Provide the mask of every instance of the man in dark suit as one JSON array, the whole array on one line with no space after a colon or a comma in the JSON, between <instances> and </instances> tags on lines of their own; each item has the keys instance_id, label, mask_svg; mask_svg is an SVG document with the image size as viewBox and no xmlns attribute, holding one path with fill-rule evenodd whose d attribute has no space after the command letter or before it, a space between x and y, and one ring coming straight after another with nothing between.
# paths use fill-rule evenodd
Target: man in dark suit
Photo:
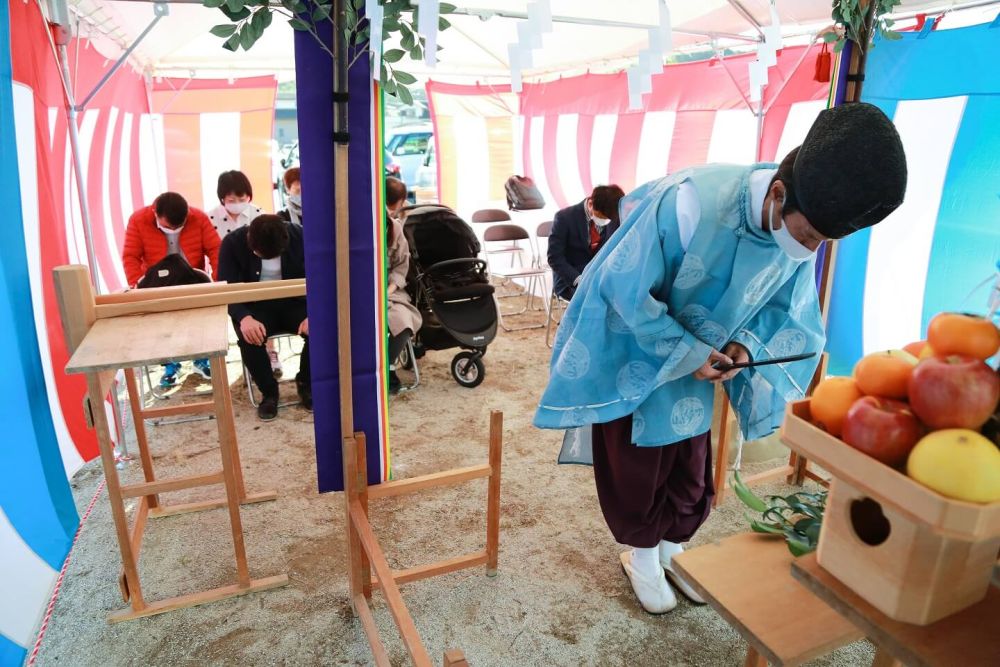
<instances>
[{"instance_id":1,"label":"man in dark suit","mask_svg":"<svg viewBox=\"0 0 1000 667\"><path fill-rule=\"evenodd\" d=\"M579 203L561 210L554 217L547 253L548 262L553 271L554 289L557 295L566 300L571 299L585 267L620 225L618 205L625 192L614 184L595 187L591 195Z\"/></svg>"},{"instance_id":2,"label":"man in dark suit","mask_svg":"<svg viewBox=\"0 0 1000 667\"><path fill-rule=\"evenodd\" d=\"M312 411L309 356L308 322L305 297L300 297L229 305L229 310L237 335L243 361L263 397L256 412L262 421L271 421L278 416L278 384L273 375L265 344L269 336L280 333L298 333L305 341L300 359L300 370L295 380L303 408ZM304 252L302 227L284 220L276 215L265 214L257 217L248 225L232 231L224 238L219 255L219 278L229 283L258 282L305 277Z\"/></svg>"}]
</instances>

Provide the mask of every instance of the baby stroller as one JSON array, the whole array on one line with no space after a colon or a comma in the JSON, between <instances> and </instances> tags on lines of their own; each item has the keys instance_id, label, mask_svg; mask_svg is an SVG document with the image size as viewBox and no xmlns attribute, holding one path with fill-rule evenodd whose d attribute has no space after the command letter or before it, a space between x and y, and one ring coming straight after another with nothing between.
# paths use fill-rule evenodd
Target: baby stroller
<instances>
[{"instance_id":1,"label":"baby stroller","mask_svg":"<svg viewBox=\"0 0 1000 667\"><path fill-rule=\"evenodd\" d=\"M404 235L409 245L411 256L408 280L408 289L412 301L421 313L424 321L413 342L419 355L424 350L463 349L451 361L451 373L461 387L477 387L485 378L485 367L482 360L488 345L495 338L498 324L498 314L486 262L478 257L480 245L475 233L452 209L442 205L418 205L405 208L402 213Z\"/></svg>"}]
</instances>

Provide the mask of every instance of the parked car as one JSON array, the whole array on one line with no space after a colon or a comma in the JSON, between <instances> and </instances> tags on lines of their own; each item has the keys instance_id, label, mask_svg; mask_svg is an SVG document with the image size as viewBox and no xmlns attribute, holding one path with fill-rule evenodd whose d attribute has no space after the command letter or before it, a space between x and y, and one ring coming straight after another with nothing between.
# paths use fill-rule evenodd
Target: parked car
<instances>
[{"instance_id":1,"label":"parked car","mask_svg":"<svg viewBox=\"0 0 1000 667\"><path fill-rule=\"evenodd\" d=\"M418 169L412 189L414 193L415 203L437 203L438 199L437 182L437 168L436 164L434 143L431 142L424 160Z\"/></svg>"},{"instance_id":2,"label":"parked car","mask_svg":"<svg viewBox=\"0 0 1000 667\"><path fill-rule=\"evenodd\" d=\"M426 159L429 150L433 143L433 130L431 124L397 127L386 143L386 149L393 161L399 164L400 170L399 177L412 189L415 184L418 170Z\"/></svg>"}]
</instances>

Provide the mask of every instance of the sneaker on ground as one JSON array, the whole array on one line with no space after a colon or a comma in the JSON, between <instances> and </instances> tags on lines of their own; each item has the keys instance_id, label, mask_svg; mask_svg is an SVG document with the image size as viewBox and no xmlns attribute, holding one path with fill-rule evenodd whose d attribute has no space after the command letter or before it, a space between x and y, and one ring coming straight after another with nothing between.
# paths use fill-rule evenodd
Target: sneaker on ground
<instances>
[{"instance_id":1,"label":"sneaker on ground","mask_svg":"<svg viewBox=\"0 0 1000 667\"><path fill-rule=\"evenodd\" d=\"M671 611L677 605L677 599L666 580L662 569L657 568L658 576L654 573L641 572L632 566L632 550L620 554L621 564L642 607L650 614L661 614Z\"/></svg>"},{"instance_id":2,"label":"sneaker on ground","mask_svg":"<svg viewBox=\"0 0 1000 667\"><path fill-rule=\"evenodd\" d=\"M177 382L177 378L181 367L181 364L177 362L170 362L164 365L164 372L159 383L160 388L171 388L175 386Z\"/></svg>"},{"instance_id":3,"label":"sneaker on ground","mask_svg":"<svg viewBox=\"0 0 1000 667\"><path fill-rule=\"evenodd\" d=\"M198 359L193 362L193 366L196 373L206 380L211 380L212 376L210 363L208 359Z\"/></svg>"},{"instance_id":4,"label":"sneaker on ground","mask_svg":"<svg viewBox=\"0 0 1000 667\"><path fill-rule=\"evenodd\" d=\"M262 399L257 408L257 414L259 419L266 422L271 421L277 418L278 408L278 401L277 397L264 396Z\"/></svg>"},{"instance_id":5,"label":"sneaker on ground","mask_svg":"<svg viewBox=\"0 0 1000 667\"><path fill-rule=\"evenodd\" d=\"M268 353L273 376L276 379L280 379L283 375L283 369L281 361L276 350L269 348Z\"/></svg>"},{"instance_id":6,"label":"sneaker on ground","mask_svg":"<svg viewBox=\"0 0 1000 667\"><path fill-rule=\"evenodd\" d=\"M402 384L395 371L396 370L390 370L388 380L388 388L389 394L394 395L398 394L401 388Z\"/></svg>"},{"instance_id":7,"label":"sneaker on ground","mask_svg":"<svg viewBox=\"0 0 1000 667\"><path fill-rule=\"evenodd\" d=\"M313 403L311 391L311 386L306 382L297 377L296 380L296 385L301 404L303 408L310 412L313 410Z\"/></svg>"},{"instance_id":8,"label":"sneaker on ground","mask_svg":"<svg viewBox=\"0 0 1000 667\"><path fill-rule=\"evenodd\" d=\"M675 587L694 604L703 605L707 603L695 590L692 586L685 581L675 569L672 564L672 557L665 558L662 549L660 555L660 563L665 571L666 575L670 582ZM677 553L681 553L683 549L679 549Z\"/></svg>"}]
</instances>

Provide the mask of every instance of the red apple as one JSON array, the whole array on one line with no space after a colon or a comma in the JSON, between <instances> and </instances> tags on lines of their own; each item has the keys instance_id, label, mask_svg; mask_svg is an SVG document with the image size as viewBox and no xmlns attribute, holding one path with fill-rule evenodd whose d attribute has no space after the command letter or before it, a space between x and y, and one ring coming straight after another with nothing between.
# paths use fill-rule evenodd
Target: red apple
<instances>
[{"instance_id":1,"label":"red apple","mask_svg":"<svg viewBox=\"0 0 1000 667\"><path fill-rule=\"evenodd\" d=\"M897 467L904 464L910 451L925 433L925 429L907 404L900 401L872 396L867 396L859 399L853 404L846 416L843 428L842 439L851 446L890 466Z\"/></svg>"},{"instance_id":2,"label":"red apple","mask_svg":"<svg viewBox=\"0 0 1000 667\"><path fill-rule=\"evenodd\" d=\"M909 399L913 410L924 423L933 430L949 428L964 428L978 431L994 412L1000 399L1000 380L994 370L981 360L971 357L953 355L945 357L933 357L922 360L914 370L909 383Z\"/></svg>"}]
</instances>

